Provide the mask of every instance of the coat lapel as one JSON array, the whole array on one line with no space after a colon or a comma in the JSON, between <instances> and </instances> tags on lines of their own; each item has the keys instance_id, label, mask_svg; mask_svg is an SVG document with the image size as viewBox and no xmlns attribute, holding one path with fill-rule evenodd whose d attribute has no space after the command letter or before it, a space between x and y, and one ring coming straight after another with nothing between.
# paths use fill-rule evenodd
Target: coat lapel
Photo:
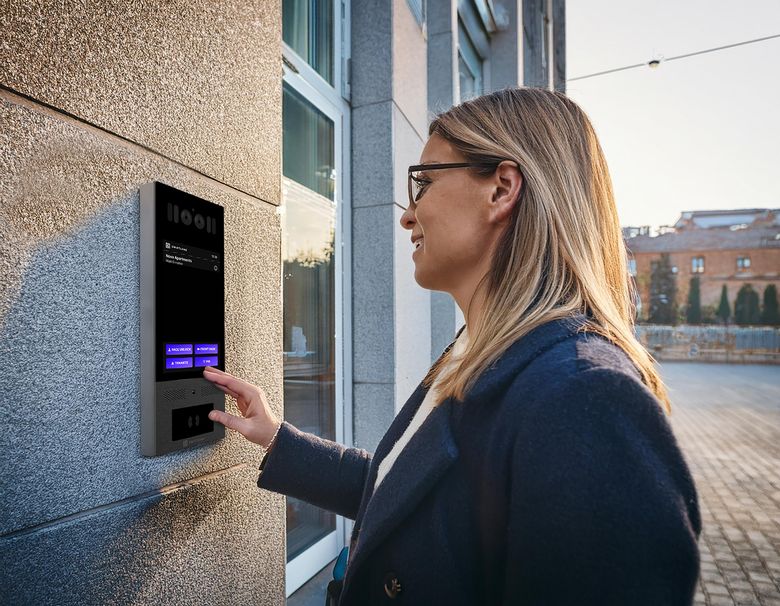
<instances>
[{"instance_id":1,"label":"coat lapel","mask_svg":"<svg viewBox=\"0 0 780 606\"><path fill-rule=\"evenodd\" d=\"M378 464L392 447L408 425L425 395L426 389L404 416L403 422L399 422L392 433L394 438L384 441L382 452L378 450L373 460L362 504L363 511L358 513L356 523L360 537L349 554L349 567L355 567L411 512L424 496L443 475L459 456L450 424L452 401L450 397L434 408L400 453L393 465L372 495L371 491L377 475Z\"/></svg>"},{"instance_id":2,"label":"coat lapel","mask_svg":"<svg viewBox=\"0 0 780 606\"><path fill-rule=\"evenodd\" d=\"M365 512L366 507L372 496L372 492L378 470L378 465L390 451L406 429L423 401L428 391L421 380L416 389L396 416L385 434L379 443L373 455L369 471L369 475L356 516L356 530L359 530L360 524ZM440 356L439 360L454 346L455 342L465 328L465 324L457 331L455 339L444 350Z\"/></svg>"}]
</instances>

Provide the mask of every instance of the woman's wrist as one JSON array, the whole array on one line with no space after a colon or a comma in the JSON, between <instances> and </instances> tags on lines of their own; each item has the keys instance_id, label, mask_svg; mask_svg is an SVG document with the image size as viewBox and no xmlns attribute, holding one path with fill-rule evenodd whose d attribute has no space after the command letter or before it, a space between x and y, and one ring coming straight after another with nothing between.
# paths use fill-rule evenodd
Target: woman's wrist
<instances>
[{"instance_id":1,"label":"woman's wrist","mask_svg":"<svg viewBox=\"0 0 780 606\"><path fill-rule=\"evenodd\" d=\"M266 451L270 451L274 445L283 421L276 421L277 425L275 431L267 445L264 447Z\"/></svg>"}]
</instances>

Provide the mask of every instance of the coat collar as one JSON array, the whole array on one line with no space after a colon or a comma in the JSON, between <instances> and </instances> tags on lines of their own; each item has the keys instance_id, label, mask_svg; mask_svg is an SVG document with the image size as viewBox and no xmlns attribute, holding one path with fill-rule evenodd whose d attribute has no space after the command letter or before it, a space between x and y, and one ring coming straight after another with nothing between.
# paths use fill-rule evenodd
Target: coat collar
<instances>
[{"instance_id":1,"label":"coat collar","mask_svg":"<svg viewBox=\"0 0 780 606\"><path fill-rule=\"evenodd\" d=\"M480 376L462 403L454 402L453 398L447 398L436 407L411 438L372 495L379 464L403 433L421 404L428 390L420 383L396 417L374 453L362 499L356 518L353 535L358 534L359 538L350 550L348 568L355 571L360 563L414 508L457 459L459 453L451 426L451 413L454 405L460 406L470 401L487 401L507 388L520 371L541 353L553 345L574 335L584 325L585 315L578 315L552 321L539 326L511 345L501 357ZM352 575L346 574L344 592Z\"/></svg>"}]
</instances>

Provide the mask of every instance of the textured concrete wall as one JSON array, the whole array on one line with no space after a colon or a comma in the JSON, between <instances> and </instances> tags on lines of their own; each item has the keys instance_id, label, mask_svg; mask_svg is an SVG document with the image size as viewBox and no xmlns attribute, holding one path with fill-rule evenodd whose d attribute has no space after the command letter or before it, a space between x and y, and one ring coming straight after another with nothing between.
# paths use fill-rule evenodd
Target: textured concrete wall
<instances>
[{"instance_id":1,"label":"textured concrete wall","mask_svg":"<svg viewBox=\"0 0 780 606\"><path fill-rule=\"evenodd\" d=\"M160 0L102 0L93 4L73 0L6 0L3 4L3 35L0 41L0 81L3 85L142 145L210 177L272 203L278 203L280 192L281 127L267 128L269 112L280 106L280 49L281 31L280 0L168 2Z\"/></svg>"},{"instance_id":2,"label":"textured concrete wall","mask_svg":"<svg viewBox=\"0 0 780 606\"><path fill-rule=\"evenodd\" d=\"M393 5L393 107L392 111L393 133L393 165L394 185L391 199L400 203L393 206L394 247L393 252L394 270L393 274L395 317L395 383L394 412L399 412L430 367L430 291L419 286L414 277L415 268L412 256L411 232L401 227L400 220L408 200L407 167L412 164L417 164L427 138L428 117L427 112L427 69L421 67L427 64L427 43L420 26L412 13L406 0L394 0Z\"/></svg>"},{"instance_id":3,"label":"textured concrete wall","mask_svg":"<svg viewBox=\"0 0 780 606\"><path fill-rule=\"evenodd\" d=\"M428 369L430 354L430 294L414 282L410 233L400 227L401 206L407 198L406 167L418 161L427 133L427 45L421 29L405 0L352 2L352 128L353 386L354 444L372 451L398 411Z\"/></svg>"},{"instance_id":4,"label":"textured concrete wall","mask_svg":"<svg viewBox=\"0 0 780 606\"><path fill-rule=\"evenodd\" d=\"M428 80L427 84L429 117L433 119L435 115L448 109L459 101L458 57L457 0L448 0L429 3L427 16L428 32L428 47L427 51L428 69ZM452 340L457 329L456 322L456 303L450 294L433 290L430 294L430 362L433 363Z\"/></svg>"},{"instance_id":5,"label":"textured concrete wall","mask_svg":"<svg viewBox=\"0 0 780 606\"><path fill-rule=\"evenodd\" d=\"M285 542L284 497L256 488L257 468L262 451L231 432L219 443L152 459L140 455L138 213L139 185L159 180L226 207L226 369L263 387L278 414L282 414L282 336L279 203L281 131L280 2L249 3L134 3L86 9L77 2L6 4L0 70L0 357L7 366L0 377L1 447L0 588L3 604L284 604Z\"/></svg>"},{"instance_id":6,"label":"textured concrete wall","mask_svg":"<svg viewBox=\"0 0 780 606\"><path fill-rule=\"evenodd\" d=\"M352 61L352 129L351 133L352 165L353 403L353 441L356 446L372 451L393 419L395 337L394 333L393 270L392 254L394 242L392 117L392 4L379 0L353 2L351 7Z\"/></svg>"}]
</instances>

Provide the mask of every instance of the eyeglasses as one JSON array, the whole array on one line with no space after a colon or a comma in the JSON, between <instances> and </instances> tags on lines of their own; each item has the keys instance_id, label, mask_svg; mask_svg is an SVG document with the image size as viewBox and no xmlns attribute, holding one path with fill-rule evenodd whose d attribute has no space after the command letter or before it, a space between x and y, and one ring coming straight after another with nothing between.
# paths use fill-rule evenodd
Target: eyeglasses
<instances>
[{"instance_id":1,"label":"eyeglasses","mask_svg":"<svg viewBox=\"0 0 780 606\"><path fill-rule=\"evenodd\" d=\"M495 160L496 161L486 162L458 163L426 164L408 166L408 186L409 204L407 207L417 203L424 193L427 186L432 182L416 173L445 169L472 167L496 168L505 159Z\"/></svg>"}]
</instances>

